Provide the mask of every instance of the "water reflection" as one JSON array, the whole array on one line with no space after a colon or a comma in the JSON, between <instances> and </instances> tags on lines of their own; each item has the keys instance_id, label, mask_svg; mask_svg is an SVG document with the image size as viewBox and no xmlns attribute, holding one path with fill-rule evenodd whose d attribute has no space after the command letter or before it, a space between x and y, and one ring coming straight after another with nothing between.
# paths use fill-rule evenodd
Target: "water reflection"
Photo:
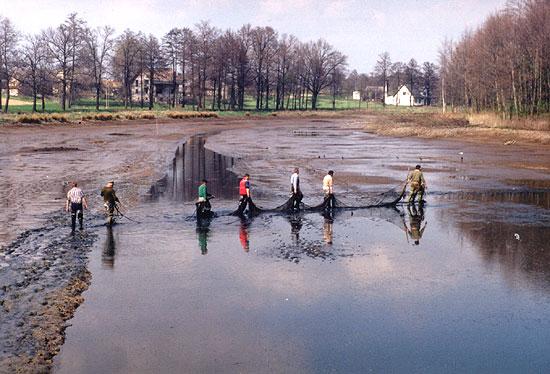
<instances>
[{"instance_id":1,"label":"water reflection","mask_svg":"<svg viewBox=\"0 0 550 374\"><path fill-rule=\"evenodd\" d=\"M208 251L207 246L208 242L208 238L210 230L208 226L198 226L196 230L199 247L202 255L206 255Z\"/></svg>"},{"instance_id":2,"label":"water reflection","mask_svg":"<svg viewBox=\"0 0 550 374\"><path fill-rule=\"evenodd\" d=\"M405 230L407 234L407 240L410 238L413 242L414 245L419 245L424 232L426 228L427 222L424 222L425 218L424 212L424 208L423 204L418 204L418 208L416 204L412 204L407 207L408 214L409 220L409 225L405 224Z\"/></svg>"},{"instance_id":3,"label":"water reflection","mask_svg":"<svg viewBox=\"0 0 550 374\"><path fill-rule=\"evenodd\" d=\"M208 191L220 199L227 199L236 200L238 197L238 185L239 179L234 173L230 171L235 162L233 158L222 155L205 148L206 137L202 136L193 136L185 143L178 147L173 160L171 174L168 179L171 180L171 195L174 200L181 201L195 201L197 198L197 189L203 179L208 179Z\"/></svg>"},{"instance_id":4,"label":"water reflection","mask_svg":"<svg viewBox=\"0 0 550 374\"><path fill-rule=\"evenodd\" d=\"M325 212L323 215L324 219L323 226L323 239L326 244L331 245L332 245L333 241L333 231L334 215L330 212Z\"/></svg>"},{"instance_id":5,"label":"water reflection","mask_svg":"<svg viewBox=\"0 0 550 374\"><path fill-rule=\"evenodd\" d=\"M245 219L241 219L241 222L239 228L239 239L244 252L249 252L250 247L249 238L249 234L248 230L249 222Z\"/></svg>"},{"instance_id":6,"label":"water reflection","mask_svg":"<svg viewBox=\"0 0 550 374\"><path fill-rule=\"evenodd\" d=\"M113 230L112 226L106 226L106 230L107 230L105 242L103 247L102 256L102 263L105 267L110 268L114 268L115 257L116 249L116 244L115 239L113 234Z\"/></svg>"},{"instance_id":7,"label":"water reflection","mask_svg":"<svg viewBox=\"0 0 550 374\"><path fill-rule=\"evenodd\" d=\"M550 242L550 192L538 191L491 191L487 192L467 193L449 195L445 197L454 200L459 209L454 208L440 212L440 221L449 221L458 230L462 237L468 239L478 250L483 260L490 264L497 264L505 278L513 284L518 284L518 280L527 281L531 284L540 286L546 290L550 290L550 252L547 247Z\"/></svg>"},{"instance_id":8,"label":"water reflection","mask_svg":"<svg viewBox=\"0 0 550 374\"><path fill-rule=\"evenodd\" d=\"M302 228L303 224L302 220L302 216L299 214L291 214L293 215L289 216L289 221L291 225L291 238L293 243L296 244L299 242L300 238L300 231Z\"/></svg>"}]
</instances>

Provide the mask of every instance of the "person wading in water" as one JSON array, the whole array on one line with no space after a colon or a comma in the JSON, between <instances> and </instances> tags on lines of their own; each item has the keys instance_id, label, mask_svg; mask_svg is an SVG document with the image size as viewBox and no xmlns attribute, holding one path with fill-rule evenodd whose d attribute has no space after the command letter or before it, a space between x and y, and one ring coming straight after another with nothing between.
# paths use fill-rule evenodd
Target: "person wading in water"
<instances>
[{"instance_id":1,"label":"person wading in water","mask_svg":"<svg viewBox=\"0 0 550 374\"><path fill-rule=\"evenodd\" d=\"M333 192L333 179L334 171L330 170L329 170L327 174L324 178L323 181L324 201L324 205L325 209L331 209L335 207L335 198Z\"/></svg>"},{"instance_id":2,"label":"person wading in water","mask_svg":"<svg viewBox=\"0 0 550 374\"><path fill-rule=\"evenodd\" d=\"M113 222L113 218L114 212L116 208L116 204L120 202L113 187L114 187L114 181L110 181L101 189L101 195L104 200L104 206L106 211L107 217L107 224L111 225Z\"/></svg>"},{"instance_id":3,"label":"person wading in water","mask_svg":"<svg viewBox=\"0 0 550 374\"><path fill-rule=\"evenodd\" d=\"M291 185L292 201L291 209L294 210L300 210L300 206L303 196L300 187L299 173L299 169L295 167L294 172L291 176L290 181Z\"/></svg>"},{"instance_id":4,"label":"person wading in water","mask_svg":"<svg viewBox=\"0 0 550 374\"><path fill-rule=\"evenodd\" d=\"M416 165L415 170L411 171L407 178L407 183L410 184L410 194L408 200L408 204L414 204L417 194L419 198L418 200L421 204L425 202L423 199L424 193L427 188L427 184L426 183L421 169L421 165Z\"/></svg>"},{"instance_id":5,"label":"person wading in water","mask_svg":"<svg viewBox=\"0 0 550 374\"><path fill-rule=\"evenodd\" d=\"M78 214L79 226L81 231L83 228L83 209L88 209L87 202L83 192L78 186L78 182L73 182L73 187L69 190L67 194L67 198L65 207L66 211L71 213L71 224L72 232L74 232L76 227L76 219Z\"/></svg>"},{"instance_id":6,"label":"person wading in water","mask_svg":"<svg viewBox=\"0 0 550 374\"><path fill-rule=\"evenodd\" d=\"M207 180L203 179L201 184L198 189L198 193L197 210L197 218L200 218L205 215L209 215L211 210L211 205L209 201L213 196L208 193L207 186Z\"/></svg>"},{"instance_id":7,"label":"person wading in water","mask_svg":"<svg viewBox=\"0 0 550 374\"><path fill-rule=\"evenodd\" d=\"M250 209L251 200L249 174L245 174L239 183L239 189L240 201L239 206L237 212L240 216L243 214L247 206Z\"/></svg>"}]
</instances>

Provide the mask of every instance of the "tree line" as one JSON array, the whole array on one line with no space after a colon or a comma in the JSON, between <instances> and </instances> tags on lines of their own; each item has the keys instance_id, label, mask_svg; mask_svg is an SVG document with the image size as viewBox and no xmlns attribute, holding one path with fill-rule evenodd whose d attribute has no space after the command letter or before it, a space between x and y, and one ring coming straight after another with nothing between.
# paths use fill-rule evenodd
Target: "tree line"
<instances>
[{"instance_id":1,"label":"tree line","mask_svg":"<svg viewBox=\"0 0 550 374\"><path fill-rule=\"evenodd\" d=\"M63 111L73 106L79 98L93 96L98 111L103 95L108 94L108 85L115 81L121 84L115 91L126 107L146 107L153 109L155 92L154 81L158 77L171 85L167 104L172 107L190 107L194 109L231 110L244 110L246 97L254 97L256 110L317 109L320 92L332 92L334 97L340 92L347 65L347 57L324 40L302 42L293 36L279 33L270 27L253 27L247 24L236 30L221 30L206 22L200 22L192 28L173 28L160 39L153 35L126 30L117 36L111 27L92 28L74 12L62 23L54 27L50 27L35 35L22 35L8 18L0 17L0 110L8 111L11 87L16 81L20 90L33 98L33 111L45 110L45 98L53 96L58 98ZM141 97L137 98L131 92L138 76L137 84L149 86L140 88ZM148 100L144 100L144 91L149 91Z\"/></svg>"},{"instance_id":2,"label":"tree line","mask_svg":"<svg viewBox=\"0 0 550 374\"><path fill-rule=\"evenodd\" d=\"M457 107L466 107L473 111L492 110L510 118L515 115L530 115L550 112L550 2L546 0L518 0L510 3L503 10L490 16L477 30L466 32L461 39L455 42L449 40L444 42L440 52L441 80L441 99L444 110L448 105L453 109Z\"/></svg>"}]
</instances>

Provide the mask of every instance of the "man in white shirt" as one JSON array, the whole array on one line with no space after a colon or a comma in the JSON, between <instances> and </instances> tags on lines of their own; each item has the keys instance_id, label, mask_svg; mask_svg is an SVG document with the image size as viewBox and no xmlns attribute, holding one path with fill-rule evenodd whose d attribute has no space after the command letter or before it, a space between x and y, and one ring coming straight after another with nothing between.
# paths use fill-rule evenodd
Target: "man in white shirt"
<instances>
[{"instance_id":1,"label":"man in white shirt","mask_svg":"<svg viewBox=\"0 0 550 374\"><path fill-rule=\"evenodd\" d=\"M325 195L324 199L324 203L325 209L332 208L334 208L335 204L335 200L333 192L333 179L334 171L330 170L329 170L326 176L324 177L323 182L323 190Z\"/></svg>"},{"instance_id":2,"label":"man in white shirt","mask_svg":"<svg viewBox=\"0 0 550 374\"><path fill-rule=\"evenodd\" d=\"M299 210L300 208L301 201L303 197L303 195L300 189L299 173L299 169L295 167L294 172L291 176L290 181L291 185L292 201L291 209Z\"/></svg>"},{"instance_id":3,"label":"man in white shirt","mask_svg":"<svg viewBox=\"0 0 550 374\"><path fill-rule=\"evenodd\" d=\"M68 191L67 196L65 207L66 211L71 213L71 222L72 232L76 231L75 230L76 222L76 218L78 214L80 228L82 231L83 227L83 210L88 208L86 199L82 190L78 186L78 182L73 182L73 187Z\"/></svg>"}]
</instances>

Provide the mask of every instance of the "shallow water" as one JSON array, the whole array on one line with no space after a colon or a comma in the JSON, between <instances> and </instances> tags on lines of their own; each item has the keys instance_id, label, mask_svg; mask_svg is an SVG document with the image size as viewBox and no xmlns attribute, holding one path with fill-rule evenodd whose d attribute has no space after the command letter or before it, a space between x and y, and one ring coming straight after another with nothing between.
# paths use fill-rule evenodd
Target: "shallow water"
<instances>
[{"instance_id":1,"label":"shallow water","mask_svg":"<svg viewBox=\"0 0 550 374\"><path fill-rule=\"evenodd\" d=\"M192 218L193 204L161 198L131 212L140 224L123 220L111 230L99 229L100 239L90 255L91 285L67 332L67 340L55 362L58 373L235 372L543 372L550 366L550 214L547 190L479 190L469 193L442 193L437 187L449 183L446 171L433 178L435 188L424 209L406 207L344 211L329 217L316 213L291 215L265 214L248 221L223 215L199 227ZM224 194L235 190L231 183L221 182L219 173L208 176L220 197L213 204L217 212L230 213L236 203ZM255 164L260 175L273 175L274 163L260 158L222 161L241 171L243 162ZM268 196L284 196L270 181L257 184L264 202L276 205ZM176 200L188 201L195 188L176 190ZM482 164L470 169L465 175L483 174ZM179 154L194 158L200 147L192 151L179 150ZM358 164L338 161L347 173ZM309 157L316 145L302 148L302 157ZM304 180L313 180L316 173L306 168ZM458 161L437 161L447 170ZM356 133L338 140L352 143ZM504 181L483 182L501 187ZM195 181L203 176L184 177L180 178ZM314 136L316 143L323 135Z\"/></svg>"}]
</instances>

